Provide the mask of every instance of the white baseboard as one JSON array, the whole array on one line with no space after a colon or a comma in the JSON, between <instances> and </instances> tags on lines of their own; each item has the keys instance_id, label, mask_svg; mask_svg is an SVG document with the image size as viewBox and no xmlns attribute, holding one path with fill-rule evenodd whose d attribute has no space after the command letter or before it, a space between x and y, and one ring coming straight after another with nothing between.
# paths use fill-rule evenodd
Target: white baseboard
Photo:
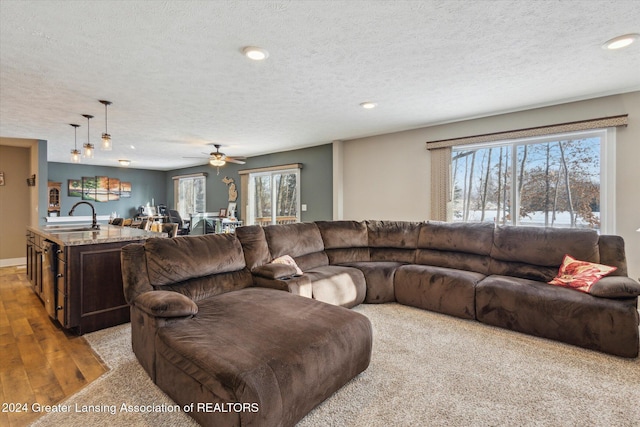
<instances>
[{"instance_id":1,"label":"white baseboard","mask_svg":"<svg viewBox=\"0 0 640 427\"><path fill-rule=\"evenodd\" d=\"M23 258L4 259L0 259L0 267L19 266L23 265L26 266L26 257L21 257Z\"/></svg>"}]
</instances>

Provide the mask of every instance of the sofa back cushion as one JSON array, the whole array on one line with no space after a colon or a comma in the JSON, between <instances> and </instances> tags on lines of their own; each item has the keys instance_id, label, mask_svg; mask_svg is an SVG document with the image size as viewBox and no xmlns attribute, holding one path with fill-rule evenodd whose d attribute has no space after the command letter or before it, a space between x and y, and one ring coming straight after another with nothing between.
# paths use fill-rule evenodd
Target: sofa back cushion
<instances>
[{"instance_id":1,"label":"sofa back cushion","mask_svg":"<svg viewBox=\"0 0 640 427\"><path fill-rule=\"evenodd\" d=\"M368 242L368 234L367 223L360 221L345 221L316 221L323 240L325 251L329 259L329 264L335 264L370 261Z\"/></svg>"},{"instance_id":2,"label":"sofa back cushion","mask_svg":"<svg viewBox=\"0 0 640 427\"><path fill-rule=\"evenodd\" d=\"M489 270L491 274L507 275L535 280L548 281L555 277L566 253L579 260L600 263L598 240L598 235L595 230L534 227L528 226L500 226L495 229L493 245L491 251L491 261Z\"/></svg>"},{"instance_id":3,"label":"sofa back cushion","mask_svg":"<svg viewBox=\"0 0 640 427\"><path fill-rule=\"evenodd\" d=\"M260 225L252 225L250 226L244 226L235 228L235 233L242 246L244 254L246 266L250 270L270 262L272 258L271 257L264 230Z\"/></svg>"},{"instance_id":4,"label":"sofa back cushion","mask_svg":"<svg viewBox=\"0 0 640 427\"><path fill-rule=\"evenodd\" d=\"M181 238L156 238L148 239L144 245L150 284L155 287L171 284L193 278L245 269L245 261L241 245L237 238L230 234L209 234L200 236L192 236Z\"/></svg>"},{"instance_id":5,"label":"sofa back cushion","mask_svg":"<svg viewBox=\"0 0 640 427\"><path fill-rule=\"evenodd\" d=\"M484 274L489 272L490 254L493 243L494 223L451 223L430 221L421 225L417 246L416 263L421 264L472 271Z\"/></svg>"},{"instance_id":6,"label":"sofa back cushion","mask_svg":"<svg viewBox=\"0 0 640 427\"><path fill-rule=\"evenodd\" d=\"M209 234L207 235L170 238L156 238L148 239L144 244L146 266L139 266L146 269L150 285L157 290L171 290L185 294L195 301L204 298L230 291L244 288L252 285L252 278L250 272L246 269L242 246L234 234Z\"/></svg>"},{"instance_id":7,"label":"sofa back cushion","mask_svg":"<svg viewBox=\"0 0 640 427\"><path fill-rule=\"evenodd\" d=\"M391 261L411 263L415 262L415 256L420 228L422 223L418 222L398 221L367 221L368 237L368 242L370 250L370 261Z\"/></svg>"},{"instance_id":8,"label":"sofa back cushion","mask_svg":"<svg viewBox=\"0 0 640 427\"><path fill-rule=\"evenodd\" d=\"M613 276L628 276L627 267L626 256L623 237L612 235L599 235L598 243L600 258L600 264L617 267L618 268L609 275Z\"/></svg>"},{"instance_id":9,"label":"sofa back cushion","mask_svg":"<svg viewBox=\"0 0 640 427\"><path fill-rule=\"evenodd\" d=\"M328 258L324 250L324 244L318 226L314 223L292 223L294 224L272 225L264 227L265 234L270 253L272 258L277 258L284 255L290 255L301 269L305 271L320 266L328 265Z\"/></svg>"}]
</instances>

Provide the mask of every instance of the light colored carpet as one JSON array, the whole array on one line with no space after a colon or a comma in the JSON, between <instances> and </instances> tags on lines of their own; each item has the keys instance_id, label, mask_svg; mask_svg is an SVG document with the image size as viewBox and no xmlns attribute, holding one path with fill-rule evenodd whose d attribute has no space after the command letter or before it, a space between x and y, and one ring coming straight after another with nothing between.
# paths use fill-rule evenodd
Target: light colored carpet
<instances>
[{"instance_id":1,"label":"light colored carpet","mask_svg":"<svg viewBox=\"0 0 640 427\"><path fill-rule=\"evenodd\" d=\"M336 426L476 426L530 425L535 426L640 426L640 359L628 360L451 317L395 304L362 305L354 309L371 318L374 329L374 349L370 367L300 421L299 427ZM109 372L66 401L65 405L116 405L117 414L95 413L49 414L34 423L39 426L76 426L99 425L122 426L178 426L193 425L193 421L183 413L121 413L120 406L124 403L132 405L171 405L172 401L152 383L137 362L131 350L129 324L86 335L87 340L111 368Z\"/></svg>"}]
</instances>

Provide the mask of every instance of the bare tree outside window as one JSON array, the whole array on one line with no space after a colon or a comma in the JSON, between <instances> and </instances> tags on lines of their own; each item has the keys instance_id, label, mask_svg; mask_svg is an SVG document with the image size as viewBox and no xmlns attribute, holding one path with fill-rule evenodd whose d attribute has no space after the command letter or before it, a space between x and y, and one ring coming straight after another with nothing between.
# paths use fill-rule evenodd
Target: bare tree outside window
<instances>
[{"instance_id":1,"label":"bare tree outside window","mask_svg":"<svg viewBox=\"0 0 640 427\"><path fill-rule=\"evenodd\" d=\"M262 225L277 224L286 224L300 221L299 208L299 170L283 170L273 172L250 174L250 223Z\"/></svg>"},{"instance_id":2,"label":"bare tree outside window","mask_svg":"<svg viewBox=\"0 0 640 427\"><path fill-rule=\"evenodd\" d=\"M601 199L600 183L601 169L600 153L601 137L595 135L586 137L567 139L560 137L539 142L513 141L508 143L469 147L461 146L452 149L453 196L453 221L482 222L491 221L497 224L514 224L555 227L580 227L600 229Z\"/></svg>"}]
</instances>

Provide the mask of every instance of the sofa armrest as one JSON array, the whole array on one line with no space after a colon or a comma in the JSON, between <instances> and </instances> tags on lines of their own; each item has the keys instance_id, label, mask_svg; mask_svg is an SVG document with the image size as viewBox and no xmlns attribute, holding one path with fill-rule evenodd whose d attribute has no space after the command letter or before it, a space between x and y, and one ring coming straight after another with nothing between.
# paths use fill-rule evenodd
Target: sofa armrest
<instances>
[{"instance_id":1,"label":"sofa armrest","mask_svg":"<svg viewBox=\"0 0 640 427\"><path fill-rule=\"evenodd\" d=\"M185 295L171 291L151 291L140 294L134 299L133 304L142 311L147 314L154 317L163 317L165 318L194 316L198 311L198 305Z\"/></svg>"},{"instance_id":2,"label":"sofa armrest","mask_svg":"<svg viewBox=\"0 0 640 427\"><path fill-rule=\"evenodd\" d=\"M270 263L271 264L266 264L256 267L251 270L252 274L268 279L278 279L289 278L297 273L295 266L290 265L286 264Z\"/></svg>"},{"instance_id":3,"label":"sofa armrest","mask_svg":"<svg viewBox=\"0 0 640 427\"><path fill-rule=\"evenodd\" d=\"M624 276L607 276L597 281L592 287L589 293L597 297L612 298L629 298L638 297L640 294L640 284L631 278Z\"/></svg>"},{"instance_id":4,"label":"sofa armrest","mask_svg":"<svg viewBox=\"0 0 640 427\"><path fill-rule=\"evenodd\" d=\"M254 276L254 286L285 291L290 293L296 295L312 298L312 287L310 277L303 275L296 275L294 276L289 276L283 279L268 279L261 276Z\"/></svg>"}]
</instances>

